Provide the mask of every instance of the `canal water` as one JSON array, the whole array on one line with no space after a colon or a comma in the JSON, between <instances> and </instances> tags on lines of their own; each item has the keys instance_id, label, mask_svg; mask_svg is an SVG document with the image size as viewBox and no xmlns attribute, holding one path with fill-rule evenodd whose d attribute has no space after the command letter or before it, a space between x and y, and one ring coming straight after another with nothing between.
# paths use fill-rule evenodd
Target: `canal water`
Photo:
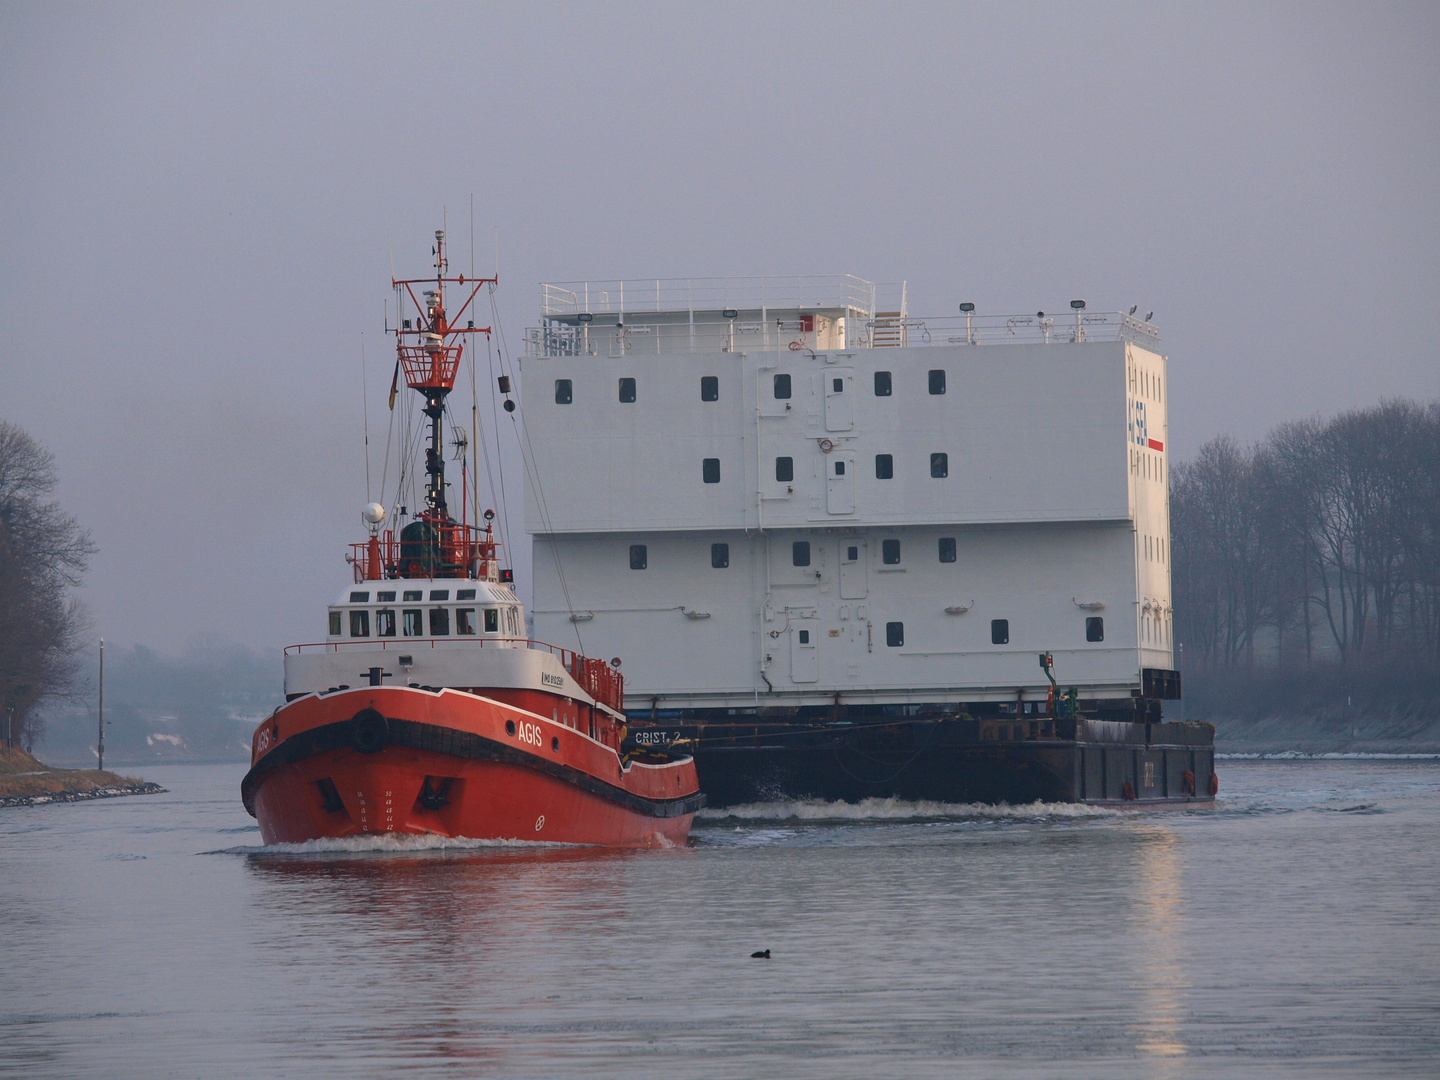
<instances>
[{"instance_id":1,"label":"canal water","mask_svg":"<svg viewBox=\"0 0 1440 1080\"><path fill-rule=\"evenodd\" d=\"M910 804L773 804L702 814L687 849L636 853L455 843L398 846L359 842L264 850L238 795L243 766L167 766L141 770L168 794L0 811L0 1076L73 1077L434 1076L443 1077L1211 1077L1434 1076L1440 1073L1440 762L1432 760L1224 760L1220 803L1211 811L1119 812L1056 805L1004 808Z\"/></svg>"}]
</instances>

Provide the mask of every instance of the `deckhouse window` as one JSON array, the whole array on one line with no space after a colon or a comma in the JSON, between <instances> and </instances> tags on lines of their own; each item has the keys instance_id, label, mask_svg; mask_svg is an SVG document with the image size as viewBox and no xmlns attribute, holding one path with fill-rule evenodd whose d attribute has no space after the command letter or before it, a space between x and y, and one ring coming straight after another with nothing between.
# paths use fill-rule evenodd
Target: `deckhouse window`
<instances>
[{"instance_id":1,"label":"deckhouse window","mask_svg":"<svg viewBox=\"0 0 1440 1080\"><path fill-rule=\"evenodd\" d=\"M711 546L711 564L712 568L728 568L729 564L729 552L728 543L713 543Z\"/></svg>"},{"instance_id":2,"label":"deckhouse window","mask_svg":"<svg viewBox=\"0 0 1440 1080\"><path fill-rule=\"evenodd\" d=\"M718 484L720 481L720 460L717 458L705 458L702 462L702 478L704 483L709 484Z\"/></svg>"},{"instance_id":3,"label":"deckhouse window","mask_svg":"<svg viewBox=\"0 0 1440 1080\"><path fill-rule=\"evenodd\" d=\"M887 565L898 565L901 561L901 549L900 540L893 538L882 540L882 562Z\"/></svg>"},{"instance_id":4,"label":"deckhouse window","mask_svg":"<svg viewBox=\"0 0 1440 1080\"><path fill-rule=\"evenodd\" d=\"M463 608L456 611L456 634L472 635L476 633L475 612L474 608Z\"/></svg>"},{"instance_id":5,"label":"deckhouse window","mask_svg":"<svg viewBox=\"0 0 1440 1080\"><path fill-rule=\"evenodd\" d=\"M369 611L359 610L350 612L350 637L370 637Z\"/></svg>"},{"instance_id":6,"label":"deckhouse window","mask_svg":"<svg viewBox=\"0 0 1440 1080\"><path fill-rule=\"evenodd\" d=\"M329 614L329 636L340 636L342 632L342 614L338 611L331 611Z\"/></svg>"},{"instance_id":7,"label":"deckhouse window","mask_svg":"<svg viewBox=\"0 0 1440 1080\"><path fill-rule=\"evenodd\" d=\"M404 602L417 602L423 600L423 592L420 590L405 590L403 596Z\"/></svg>"},{"instance_id":8,"label":"deckhouse window","mask_svg":"<svg viewBox=\"0 0 1440 1080\"><path fill-rule=\"evenodd\" d=\"M562 404L567 405L572 403L573 397L572 380L568 379L557 379L555 382L555 391L554 398L556 404Z\"/></svg>"},{"instance_id":9,"label":"deckhouse window","mask_svg":"<svg viewBox=\"0 0 1440 1080\"><path fill-rule=\"evenodd\" d=\"M714 376L703 376L701 379L701 400L705 402L711 402L718 401L719 394L718 377Z\"/></svg>"},{"instance_id":10,"label":"deckhouse window","mask_svg":"<svg viewBox=\"0 0 1440 1080\"><path fill-rule=\"evenodd\" d=\"M787 373L780 373L773 376L773 383L774 397L778 400L790 399L792 395L791 375Z\"/></svg>"},{"instance_id":11,"label":"deckhouse window","mask_svg":"<svg viewBox=\"0 0 1440 1080\"><path fill-rule=\"evenodd\" d=\"M778 482L791 482L794 478L793 458L787 456L783 457L777 457L775 463L775 477Z\"/></svg>"},{"instance_id":12,"label":"deckhouse window","mask_svg":"<svg viewBox=\"0 0 1440 1080\"><path fill-rule=\"evenodd\" d=\"M902 647L904 643L904 631L903 622L894 621L886 623L886 643L888 647Z\"/></svg>"},{"instance_id":13,"label":"deckhouse window","mask_svg":"<svg viewBox=\"0 0 1440 1080\"><path fill-rule=\"evenodd\" d=\"M887 480L893 478L893 456L889 454L880 454L875 456L875 474L877 479Z\"/></svg>"},{"instance_id":14,"label":"deckhouse window","mask_svg":"<svg viewBox=\"0 0 1440 1080\"><path fill-rule=\"evenodd\" d=\"M1008 619L996 619L991 621L991 638L992 644L999 645L1009 644L1009 634Z\"/></svg>"},{"instance_id":15,"label":"deckhouse window","mask_svg":"<svg viewBox=\"0 0 1440 1080\"><path fill-rule=\"evenodd\" d=\"M436 607L429 610L429 624L431 637L445 636L449 634L449 609Z\"/></svg>"},{"instance_id":16,"label":"deckhouse window","mask_svg":"<svg viewBox=\"0 0 1440 1080\"><path fill-rule=\"evenodd\" d=\"M449 589L438 589L430 591L430 601L445 601L449 599Z\"/></svg>"},{"instance_id":17,"label":"deckhouse window","mask_svg":"<svg viewBox=\"0 0 1440 1080\"><path fill-rule=\"evenodd\" d=\"M930 455L930 471L932 478L946 478L948 475L948 454L944 452L937 452Z\"/></svg>"},{"instance_id":18,"label":"deckhouse window","mask_svg":"<svg viewBox=\"0 0 1440 1080\"><path fill-rule=\"evenodd\" d=\"M647 546L643 544L629 545L629 565L632 570L643 570L647 568L648 562L648 555Z\"/></svg>"},{"instance_id":19,"label":"deckhouse window","mask_svg":"<svg viewBox=\"0 0 1440 1080\"><path fill-rule=\"evenodd\" d=\"M392 637L396 635L396 622L394 610L385 609L376 612L376 636L383 637Z\"/></svg>"},{"instance_id":20,"label":"deckhouse window","mask_svg":"<svg viewBox=\"0 0 1440 1080\"><path fill-rule=\"evenodd\" d=\"M946 372L942 369L933 369L928 372L928 391L930 395L942 395L946 393Z\"/></svg>"},{"instance_id":21,"label":"deckhouse window","mask_svg":"<svg viewBox=\"0 0 1440 1080\"><path fill-rule=\"evenodd\" d=\"M381 591L376 594L377 603L393 603L396 599L396 591Z\"/></svg>"},{"instance_id":22,"label":"deckhouse window","mask_svg":"<svg viewBox=\"0 0 1440 1080\"><path fill-rule=\"evenodd\" d=\"M483 610L484 630L485 633L499 633L499 616L498 609L488 608Z\"/></svg>"},{"instance_id":23,"label":"deckhouse window","mask_svg":"<svg viewBox=\"0 0 1440 1080\"><path fill-rule=\"evenodd\" d=\"M632 377L621 377L618 382L618 398L620 403L635 403L636 399L636 379Z\"/></svg>"},{"instance_id":24,"label":"deckhouse window","mask_svg":"<svg viewBox=\"0 0 1440 1080\"><path fill-rule=\"evenodd\" d=\"M1100 642L1104 640L1103 617L1087 617L1085 621L1087 642Z\"/></svg>"},{"instance_id":25,"label":"deckhouse window","mask_svg":"<svg viewBox=\"0 0 1440 1080\"><path fill-rule=\"evenodd\" d=\"M876 371L874 374L874 393L876 397L892 396L892 373L889 371Z\"/></svg>"},{"instance_id":26,"label":"deckhouse window","mask_svg":"<svg viewBox=\"0 0 1440 1080\"><path fill-rule=\"evenodd\" d=\"M520 631L517 615L517 609L510 607L506 609L506 620L509 633L512 637L518 636Z\"/></svg>"},{"instance_id":27,"label":"deckhouse window","mask_svg":"<svg viewBox=\"0 0 1440 1080\"><path fill-rule=\"evenodd\" d=\"M409 637L423 637L422 612L418 609L405 609L403 613L403 635Z\"/></svg>"},{"instance_id":28,"label":"deckhouse window","mask_svg":"<svg viewBox=\"0 0 1440 1080\"><path fill-rule=\"evenodd\" d=\"M797 567L809 566L811 562L811 547L809 541L795 541L792 545L792 564Z\"/></svg>"},{"instance_id":29,"label":"deckhouse window","mask_svg":"<svg viewBox=\"0 0 1440 1080\"><path fill-rule=\"evenodd\" d=\"M956 539L953 537L940 537L938 543L938 555L940 563L956 563Z\"/></svg>"},{"instance_id":30,"label":"deckhouse window","mask_svg":"<svg viewBox=\"0 0 1440 1080\"><path fill-rule=\"evenodd\" d=\"M352 591L349 595L349 602L354 603L366 603L369 599L369 591Z\"/></svg>"},{"instance_id":31,"label":"deckhouse window","mask_svg":"<svg viewBox=\"0 0 1440 1080\"><path fill-rule=\"evenodd\" d=\"M474 600L476 597L476 589L459 589L456 594L457 601Z\"/></svg>"}]
</instances>

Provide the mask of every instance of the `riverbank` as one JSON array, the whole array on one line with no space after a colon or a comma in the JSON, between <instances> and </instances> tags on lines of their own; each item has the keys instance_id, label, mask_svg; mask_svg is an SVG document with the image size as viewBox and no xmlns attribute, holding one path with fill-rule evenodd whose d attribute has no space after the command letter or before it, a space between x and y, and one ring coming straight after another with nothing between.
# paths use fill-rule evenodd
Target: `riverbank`
<instances>
[{"instance_id":1,"label":"riverbank","mask_svg":"<svg viewBox=\"0 0 1440 1080\"><path fill-rule=\"evenodd\" d=\"M0 807L40 804L54 802L72 802L129 795L158 793L166 790L157 784L99 769L56 769L48 767L26 752L17 748L9 751L0 748Z\"/></svg>"}]
</instances>

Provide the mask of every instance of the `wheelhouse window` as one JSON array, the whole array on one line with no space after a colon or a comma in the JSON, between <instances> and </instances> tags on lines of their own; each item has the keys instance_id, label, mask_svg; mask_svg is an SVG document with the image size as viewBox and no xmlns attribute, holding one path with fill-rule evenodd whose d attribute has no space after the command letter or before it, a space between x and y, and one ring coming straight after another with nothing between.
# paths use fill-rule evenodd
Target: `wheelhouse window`
<instances>
[{"instance_id":1,"label":"wheelhouse window","mask_svg":"<svg viewBox=\"0 0 1440 1080\"><path fill-rule=\"evenodd\" d=\"M362 610L350 612L350 637L370 637L369 612Z\"/></svg>"},{"instance_id":2,"label":"wheelhouse window","mask_svg":"<svg viewBox=\"0 0 1440 1080\"><path fill-rule=\"evenodd\" d=\"M376 611L375 623L376 637L394 637L396 633L396 624L395 611L388 609Z\"/></svg>"},{"instance_id":3,"label":"wheelhouse window","mask_svg":"<svg viewBox=\"0 0 1440 1080\"><path fill-rule=\"evenodd\" d=\"M439 607L430 609L429 616L429 624L431 637L445 636L449 634L449 609Z\"/></svg>"},{"instance_id":4,"label":"wheelhouse window","mask_svg":"<svg viewBox=\"0 0 1440 1080\"><path fill-rule=\"evenodd\" d=\"M518 637L520 632L517 616L516 608L510 607L505 609L506 613L506 622L510 636L514 637Z\"/></svg>"},{"instance_id":5,"label":"wheelhouse window","mask_svg":"<svg viewBox=\"0 0 1440 1080\"><path fill-rule=\"evenodd\" d=\"M457 601L474 600L476 597L476 589L459 589L456 594Z\"/></svg>"},{"instance_id":6,"label":"wheelhouse window","mask_svg":"<svg viewBox=\"0 0 1440 1080\"><path fill-rule=\"evenodd\" d=\"M423 637L422 611L418 609L405 609L403 613L403 635L409 637Z\"/></svg>"},{"instance_id":7,"label":"wheelhouse window","mask_svg":"<svg viewBox=\"0 0 1440 1080\"><path fill-rule=\"evenodd\" d=\"M342 614L338 611L331 611L329 614L329 636L340 636L342 632Z\"/></svg>"},{"instance_id":8,"label":"wheelhouse window","mask_svg":"<svg viewBox=\"0 0 1440 1080\"><path fill-rule=\"evenodd\" d=\"M889 538L882 541L882 562L887 565L898 565L901 561L901 545L899 539Z\"/></svg>"},{"instance_id":9,"label":"wheelhouse window","mask_svg":"<svg viewBox=\"0 0 1440 1080\"><path fill-rule=\"evenodd\" d=\"M620 403L635 403L636 399L636 379L632 377L621 377L618 382L618 397Z\"/></svg>"},{"instance_id":10,"label":"wheelhouse window","mask_svg":"<svg viewBox=\"0 0 1440 1080\"><path fill-rule=\"evenodd\" d=\"M940 537L938 543L938 554L939 562L944 563L956 563L956 539L953 537Z\"/></svg>"},{"instance_id":11,"label":"wheelhouse window","mask_svg":"<svg viewBox=\"0 0 1440 1080\"><path fill-rule=\"evenodd\" d=\"M718 380L718 376L702 376L700 383L701 393L701 400L705 402L713 402L718 401L719 393Z\"/></svg>"},{"instance_id":12,"label":"wheelhouse window","mask_svg":"<svg viewBox=\"0 0 1440 1080\"><path fill-rule=\"evenodd\" d=\"M928 391L930 395L942 395L946 393L946 373L944 369L933 369L928 372Z\"/></svg>"},{"instance_id":13,"label":"wheelhouse window","mask_svg":"<svg viewBox=\"0 0 1440 1080\"><path fill-rule=\"evenodd\" d=\"M462 608L456 610L456 633L463 635L472 635L476 633L475 612L474 608Z\"/></svg>"},{"instance_id":14,"label":"wheelhouse window","mask_svg":"<svg viewBox=\"0 0 1440 1080\"><path fill-rule=\"evenodd\" d=\"M930 473L933 478L946 478L948 475L948 454L944 452L937 452L930 455Z\"/></svg>"},{"instance_id":15,"label":"wheelhouse window","mask_svg":"<svg viewBox=\"0 0 1440 1080\"><path fill-rule=\"evenodd\" d=\"M423 591L419 590L405 590L403 597L404 602L418 602L423 600Z\"/></svg>"},{"instance_id":16,"label":"wheelhouse window","mask_svg":"<svg viewBox=\"0 0 1440 1080\"><path fill-rule=\"evenodd\" d=\"M792 457L784 456L786 457L777 457L775 461L775 477L777 482L791 482L794 478L794 465Z\"/></svg>"},{"instance_id":17,"label":"wheelhouse window","mask_svg":"<svg viewBox=\"0 0 1440 1080\"><path fill-rule=\"evenodd\" d=\"M792 395L791 375L787 373L780 373L773 376L773 387L774 397L778 400L790 399Z\"/></svg>"},{"instance_id":18,"label":"wheelhouse window","mask_svg":"<svg viewBox=\"0 0 1440 1080\"><path fill-rule=\"evenodd\" d=\"M629 545L629 565L632 570L646 570L648 563L647 545L641 544Z\"/></svg>"},{"instance_id":19,"label":"wheelhouse window","mask_svg":"<svg viewBox=\"0 0 1440 1080\"><path fill-rule=\"evenodd\" d=\"M499 613L498 609L488 608L483 610L484 630L485 633L499 633Z\"/></svg>"},{"instance_id":20,"label":"wheelhouse window","mask_svg":"<svg viewBox=\"0 0 1440 1080\"><path fill-rule=\"evenodd\" d=\"M991 638L992 644L999 645L1009 644L1009 634L1008 619L996 619L991 621Z\"/></svg>"},{"instance_id":21,"label":"wheelhouse window","mask_svg":"<svg viewBox=\"0 0 1440 1080\"><path fill-rule=\"evenodd\" d=\"M878 454L875 458L875 474L877 479L886 480L893 478L893 456L889 454Z\"/></svg>"},{"instance_id":22,"label":"wheelhouse window","mask_svg":"<svg viewBox=\"0 0 1440 1080\"><path fill-rule=\"evenodd\" d=\"M729 552L728 543L712 543L711 548L711 564L712 568L728 568L729 564Z\"/></svg>"},{"instance_id":23,"label":"wheelhouse window","mask_svg":"<svg viewBox=\"0 0 1440 1080\"><path fill-rule=\"evenodd\" d=\"M438 589L430 591L430 601L445 601L449 599L449 589Z\"/></svg>"},{"instance_id":24,"label":"wheelhouse window","mask_svg":"<svg viewBox=\"0 0 1440 1080\"><path fill-rule=\"evenodd\" d=\"M718 484L720 481L720 460L717 458L705 458L702 462L702 478L704 483L709 484Z\"/></svg>"},{"instance_id":25,"label":"wheelhouse window","mask_svg":"<svg viewBox=\"0 0 1440 1080\"><path fill-rule=\"evenodd\" d=\"M554 399L556 404L560 404L567 405L572 403L573 399L572 379L557 379L555 382L555 390Z\"/></svg>"},{"instance_id":26,"label":"wheelhouse window","mask_svg":"<svg viewBox=\"0 0 1440 1080\"><path fill-rule=\"evenodd\" d=\"M874 374L874 394L878 397L892 396L892 373L889 371L876 371Z\"/></svg>"},{"instance_id":27,"label":"wheelhouse window","mask_svg":"<svg viewBox=\"0 0 1440 1080\"><path fill-rule=\"evenodd\" d=\"M792 545L792 564L797 567L809 566L811 562L811 546L809 541L795 541Z\"/></svg>"},{"instance_id":28,"label":"wheelhouse window","mask_svg":"<svg viewBox=\"0 0 1440 1080\"><path fill-rule=\"evenodd\" d=\"M1104 639L1103 617L1088 617L1085 619L1086 637L1087 642L1102 642Z\"/></svg>"},{"instance_id":29,"label":"wheelhouse window","mask_svg":"<svg viewBox=\"0 0 1440 1080\"><path fill-rule=\"evenodd\" d=\"M886 643L888 647L902 647L904 643L904 631L903 622L893 621L886 623Z\"/></svg>"},{"instance_id":30,"label":"wheelhouse window","mask_svg":"<svg viewBox=\"0 0 1440 1080\"><path fill-rule=\"evenodd\" d=\"M352 591L349 595L349 603L366 603L369 599L369 591Z\"/></svg>"},{"instance_id":31,"label":"wheelhouse window","mask_svg":"<svg viewBox=\"0 0 1440 1080\"><path fill-rule=\"evenodd\" d=\"M393 603L396 599L396 591L383 591L377 592L376 597L378 603Z\"/></svg>"}]
</instances>

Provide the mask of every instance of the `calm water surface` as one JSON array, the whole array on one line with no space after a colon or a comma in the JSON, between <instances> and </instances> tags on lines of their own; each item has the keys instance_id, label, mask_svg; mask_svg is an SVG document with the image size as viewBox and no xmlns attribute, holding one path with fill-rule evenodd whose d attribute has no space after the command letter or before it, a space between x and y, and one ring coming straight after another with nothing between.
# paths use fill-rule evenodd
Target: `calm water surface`
<instances>
[{"instance_id":1,"label":"calm water surface","mask_svg":"<svg viewBox=\"0 0 1440 1080\"><path fill-rule=\"evenodd\" d=\"M144 774L171 789L165 795L0 811L0 1074L32 1076L432 1076L781 1077L1195 1077L1436 1076L1440 1070L1440 764L1434 761L1224 761L1221 801L1213 812L1114 813L1075 808L772 805L701 818L689 849L640 853L460 845L404 850L265 851L237 796L243 766L152 767Z\"/></svg>"}]
</instances>

